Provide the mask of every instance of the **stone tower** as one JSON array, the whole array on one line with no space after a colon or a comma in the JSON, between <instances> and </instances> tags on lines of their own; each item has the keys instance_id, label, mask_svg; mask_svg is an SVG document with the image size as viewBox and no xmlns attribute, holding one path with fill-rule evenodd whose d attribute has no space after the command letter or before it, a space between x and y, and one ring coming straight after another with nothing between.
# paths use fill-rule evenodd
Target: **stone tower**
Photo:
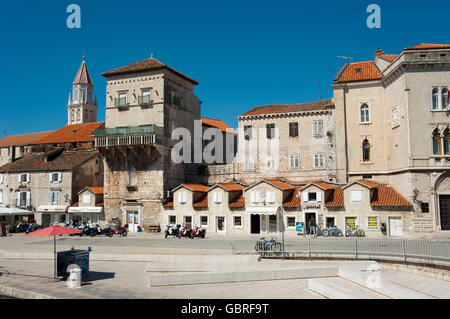
<instances>
[{"instance_id":1,"label":"stone tower","mask_svg":"<svg viewBox=\"0 0 450 319\"><path fill-rule=\"evenodd\" d=\"M83 56L83 61L78 71L73 84L72 94L69 94L68 109L68 125L95 122L97 121L97 99L93 100L94 85L89 74L84 57Z\"/></svg>"}]
</instances>

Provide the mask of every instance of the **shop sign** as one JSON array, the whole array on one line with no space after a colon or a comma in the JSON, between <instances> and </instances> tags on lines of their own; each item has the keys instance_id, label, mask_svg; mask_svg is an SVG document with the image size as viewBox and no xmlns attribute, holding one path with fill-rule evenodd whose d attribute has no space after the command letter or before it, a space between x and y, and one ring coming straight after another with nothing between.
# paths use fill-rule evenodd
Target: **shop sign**
<instances>
[{"instance_id":1,"label":"shop sign","mask_svg":"<svg viewBox=\"0 0 450 319\"><path fill-rule=\"evenodd\" d=\"M304 232L304 222L297 222L296 225L296 231L302 233Z\"/></svg>"}]
</instances>

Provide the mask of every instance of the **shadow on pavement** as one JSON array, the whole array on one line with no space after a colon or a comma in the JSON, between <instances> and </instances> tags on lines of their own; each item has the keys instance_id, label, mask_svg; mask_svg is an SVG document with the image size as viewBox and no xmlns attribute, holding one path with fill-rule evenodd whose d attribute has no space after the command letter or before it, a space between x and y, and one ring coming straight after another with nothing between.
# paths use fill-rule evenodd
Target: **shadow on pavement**
<instances>
[{"instance_id":1,"label":"shadow on pavement","mask_svg":"<svg viewBox=\"0 0 450 319\"><path fill-rule=\"evenodd\" d=\"M83 283L86 283L94 281L109 279L115 278L115 273L107 272L101 272L89 271L89 273L86 278L83 278Z\"/></svg>"}]
</instances>

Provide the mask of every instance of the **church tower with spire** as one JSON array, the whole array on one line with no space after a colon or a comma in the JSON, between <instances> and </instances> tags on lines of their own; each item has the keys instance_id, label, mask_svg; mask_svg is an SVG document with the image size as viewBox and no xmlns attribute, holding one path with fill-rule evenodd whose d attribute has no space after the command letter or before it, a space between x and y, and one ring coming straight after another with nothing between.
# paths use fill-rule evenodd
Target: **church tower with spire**
<instances>
[{"instance_id":1,"label":"church tower with spire","mask_svg":"<svg viewBox=\"0 0 450 319\"><path fill-rule=\"evenodd\" d=\"M80 67L73 83L72 94L69 94L68 106L68 125L95 122L97 121L97 98L93 99L94 91L94 85L89 74L84 57L83 56L83 61Z\"/></svg>"}]
</instances>

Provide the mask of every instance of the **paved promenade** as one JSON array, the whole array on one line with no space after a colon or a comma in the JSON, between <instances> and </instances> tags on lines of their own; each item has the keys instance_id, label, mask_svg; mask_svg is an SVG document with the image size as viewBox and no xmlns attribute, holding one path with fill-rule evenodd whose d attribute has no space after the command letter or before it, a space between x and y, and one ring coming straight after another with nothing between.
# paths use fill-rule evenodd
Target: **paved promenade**
<instances>
[{"instance_id":1,"label":"paved promenade","mask_svg":"<svg viewBox=\"0 0 450 319\"><path fill-rule=\"evenodd\" d=\"M0 252L23 252L44 253L48 256L43 259L0 259L0 294L13 295L20 298L44 298L93 299L102 298L115 299L156 298L187 299L311 299L333 297L333 294L327 295L327 284L338 282L343 287L350 287L344 292L369 293L365 291L357 292L362 288L341 278L337 281L318 281L315 290L310 289L308 279L297 279L228 283L194 284L175 286L149 287L150 275L169 274L165 272L149 272L145 270L149 262L137 261L136 256L161 255L185 255L187 264L196 262L189 256L198 255L213 255L218 256L231 255L231 240L248 239L250 237L227 237L217 236L204 239L164 239L162 234L132 234L125 238L115 237L111 238L99 237L95 238L62 236L57 239L57 250L80 249L92 248L92 255L121 254L124 260L113 261L91 260L89 277L84 280L81 289L69 289L64 281L53 281L53 259L47 258L53 251L53 238L35 237L26 237L22 234L15 234L0 238ZM431 298L450 298L450 282L406 273L398 274L387 271L381 271L382 276L391 283L413 290L420 288L422 295ZM277 270L281 267L311 267L328 265L344 265L361 272L367 266L367 262L339 261L284 261L264 260L260 262L270 269ZM385 298L384 294L371 292L370 294ZM260 236L254 236L255 240ZM184 273L187 277L190 273Z\"/></svg>"}]
</instances>

